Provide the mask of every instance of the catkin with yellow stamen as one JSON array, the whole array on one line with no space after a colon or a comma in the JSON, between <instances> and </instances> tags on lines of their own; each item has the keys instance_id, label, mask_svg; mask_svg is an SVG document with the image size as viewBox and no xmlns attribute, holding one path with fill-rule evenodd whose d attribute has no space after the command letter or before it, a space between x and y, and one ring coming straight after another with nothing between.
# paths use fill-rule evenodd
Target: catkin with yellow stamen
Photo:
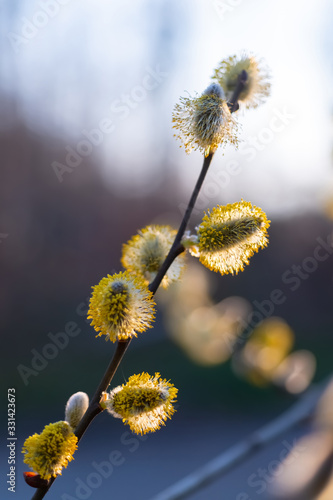
<instances>
[{"instance_id":1,"label":"catkin with yellow stamen","mask_svg":"<svg viewBox=\"0 0 333 500\"><path fill-rule=\"evenodd\" d=\"M147 285L142 278L126 271L113 275L109 275L101 280L99 284L93 287L93 291L88 312L88 319L92 320L91 324L99 334L97 336L105 335L107 340L114 342L118 340L124 340L136 336L138 332L143 332L149 329L154 318L155 306L153 299L153 295L149 290Z\"/></svg>"},{"instance_id":2,"label":"catkin with yellow stamen","mask_svg":"<svg viewBox=\"0 0 333 500\"><path fill-rule=\"evenodd\" d=\"M152 282L164 261L171 247L176 235L177 231L168 226L151 225L142 229L125 244L123 245L122 258L122 265L129 271L140 276L145 279L147 283ZM177 281L180 277L184 268L184 253L175 259L164 276L161 284L165 289L172 283Z\"/></svg>"},{"instance_id":3,"label":"catkin with yellow stamen","mask_svg":"<svg viewBox=\"0 0 333 500\"><path fill-rule=\"evenodd\" d=\"M222 60L214 72L213 79L221 85L226 95L227 100L231 100L238 83L238 78L242 71L246 71L247 77L244 87L237 100L242 103L248 108L254 108L261 104L268 96L270 92L269 72L264 63L251 55L243 54L239 56L234 55L225 60Z\"/></svg>"},{"instance_id":4,"label":"catkin with yellow stamen","mask_svg":"<svg viewBox=\"0 0 333 500\"><path fill-rule=\"evenodd\" d=\"M267 230L270 221L268 221L265 213L259 208L248 202L243 201L223 206L218 206L214 208L204 216L202 222L197 229L197 243L190 250L191 254L199 257L200 262L206 267L223 275L229 273L234 274L244 270L244 266L249 264L249 258L261 248L264 248L268 244Z\"/></svg>"},{"instance_id":5,"label":"catkin with yellow stamen","mask_svg":"<svg viewBox=\"0 0 333 500\"><path fill-rule=\"evenodd\" d=\"M172 416L175 411L173 404L176 400L178 390L168 381L160 378L160 374L156 372L153 378L147 373L131 376L126 384L119 386L112 390L110 394L104 393L103 398L100 405L109 411L114 417L122 419L124 423L129 425L131 430L136 433L141 435L149 432L153 432L160 429L161 425L165 425L165 421Z\"/></svg>"},{"instance_id":6,"label":"catkin with yellow stamen","mask_svg":"<svg viewBox=\"0 0 333 500\"><path fill-rule=\"evenodd\" d=\"M174 136L181 140L187 153L190 153L192 149L198 149L203 152L207 157L210 153L214 153L219 146L224 146L229 143L233 144L237 146L238 142L237 135L237 125L230 112L224 97L224 93L220 85L212 83L200 97L190 98L181 97L180 102L175 105L173 116L173 127L179 132Z\"/></svg>"},{"instance_id":7,"label":"catkin with yellow stamen","mask_svg":"<svg viewBox=\"0 0 333 500\"><path fill-rule=\"evenodd\" d=\"M41 478L47 480L60 474L63 468L67 466L69 461L73 460L73 455L77 447L78 438L74 435L72 427L66 421L60 421L45 426L41 434L35 434L27 438L24 444L22 452L25 454L24 463L28 464L33 470L33 471L41 476Z\"/></svg>"}]
</instances>

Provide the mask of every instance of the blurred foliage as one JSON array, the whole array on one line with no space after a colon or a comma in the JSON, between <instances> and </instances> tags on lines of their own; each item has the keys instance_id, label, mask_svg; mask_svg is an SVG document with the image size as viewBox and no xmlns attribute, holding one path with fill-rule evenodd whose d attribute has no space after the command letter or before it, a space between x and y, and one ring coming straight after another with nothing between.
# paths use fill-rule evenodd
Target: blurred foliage
<instances>
[{"instance_id":1,"label":"blurred foliage","mask_svg":"<svg viewBox=\"0 0 333 500\"><path fill-rule=\"evenodd\" d=\"M316 365L315 357L310 351L302 350L291 353L295 340L294 332L282 318L274 317L266 318L257 325L241 349L237 348L239 339L243 345L242 335L246 330L252 310L251 303L240 297L229 297L215 304L211 296L209 276L199 264L191 262L182 280L173 287L173 293L158 295L165 310L164 315L166 328L174 342L179 345L192 361L203 366L216 366L231 359L234 373L260 388L272 385L292 394L304 391L309 385L314 377Z\"/></svg>"}]
</instances>

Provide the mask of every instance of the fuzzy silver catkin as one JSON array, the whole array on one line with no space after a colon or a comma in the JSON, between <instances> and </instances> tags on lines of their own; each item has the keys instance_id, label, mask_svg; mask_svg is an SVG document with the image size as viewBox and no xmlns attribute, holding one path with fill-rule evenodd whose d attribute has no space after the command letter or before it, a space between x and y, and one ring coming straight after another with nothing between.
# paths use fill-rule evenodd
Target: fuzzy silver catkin
<instances>
[{"instance_id":1,"label":"fuzzy silver catkin","mask_svg":"<svg viewBox=\"0 0 333 500\"><path fill-rule=\"evenodd\" d=\"M65 420L70 424L73 429L75 429L79 423L87 409L89 405L89 398L87 394L83 392L77 392L71 396L67 402L65 410Z\"/></svg>"}]
</instances>

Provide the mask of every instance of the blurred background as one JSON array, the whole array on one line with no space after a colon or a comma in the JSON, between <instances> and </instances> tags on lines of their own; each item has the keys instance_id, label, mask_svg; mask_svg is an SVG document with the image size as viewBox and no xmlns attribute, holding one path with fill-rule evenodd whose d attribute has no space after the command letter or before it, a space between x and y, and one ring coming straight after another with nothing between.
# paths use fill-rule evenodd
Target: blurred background
<instances>
[{"instance_id":1,"label":"blurred background","mask_svg":"<svg viewBox=\"0 0 333 500\"><path fill-rule=\"evenodd\" d=\"M73 462L47 496L51 498L107 498L111 490L116 498L148 499L288 408L313 379L320 380L331 371L333 275L331 240L333 209L332 138L332 3L327 0L292 1L235 0L131 1L107 0L1 0L0 5L1 50L0 63L0 93L1 203L0 222L2 350L2 391L5 416L7 388L15 387L17 400L17 499L30 498L32 490L22 480L23 463L19 452L27 436L41 431L44 425L64 418L63 409L70 394L80 390L92 395L115 347L96 338L86 319L87 302L92 286L108 273L120 271L121 246L139 229L153 222L178 226L202 164L200 153L186 155L172 135L171 111L181 95L200 93L208 86L214 68L222 59L245 50L265 60L271 71L272 95L258 110L240 111L241 141L238 152L231 148L217 152L190 223L192 230L208 208L245 199L262 208L271 220L269 247L252 258L250 265L238 276L220 276L200 267L194 258L188 257L189 271L179 286L157 294L159 308L155 328L134 341L113 383L118 386L134 373L159 371L180 389L178 411L164 429L142 441L131 442L122 423L102 414L85 435ZM251 500L264 497L247 481L250 475L280 454L283 438L245 465L190 498L199 499ZM83 497L76 496L75 487L95 471L93 463L106 460L112 450L120 450L125 462ZM244 340L253 328L257 330L245 348L240 351L239 336ZM292 440L306 430L300 427L284 438ZM238 353L230 359L236 344Z\"/></svg>"}]
</instances>

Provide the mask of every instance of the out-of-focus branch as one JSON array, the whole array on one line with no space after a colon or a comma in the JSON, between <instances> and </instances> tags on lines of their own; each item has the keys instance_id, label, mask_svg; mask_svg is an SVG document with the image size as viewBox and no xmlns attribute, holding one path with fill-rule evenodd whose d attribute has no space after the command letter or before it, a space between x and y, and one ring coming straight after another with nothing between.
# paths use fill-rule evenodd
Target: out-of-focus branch
<instances>
[{"instance_id":1,"label":"out-of-focus branch","mask_svg":"<svg viewBox=\"0 0 333 500\"><path fill-rule=\"evenodd\" d=\"M180 500L189 497L189 495L209 484L246 460L279 436L310 417L316 407L317 403L332 377L332 376L317 385L312 385L294 405L282 415L260 429L252 433L245 439L232 447L184 478L154 497L152 500Z\"/></svg>"}]
</instances>

